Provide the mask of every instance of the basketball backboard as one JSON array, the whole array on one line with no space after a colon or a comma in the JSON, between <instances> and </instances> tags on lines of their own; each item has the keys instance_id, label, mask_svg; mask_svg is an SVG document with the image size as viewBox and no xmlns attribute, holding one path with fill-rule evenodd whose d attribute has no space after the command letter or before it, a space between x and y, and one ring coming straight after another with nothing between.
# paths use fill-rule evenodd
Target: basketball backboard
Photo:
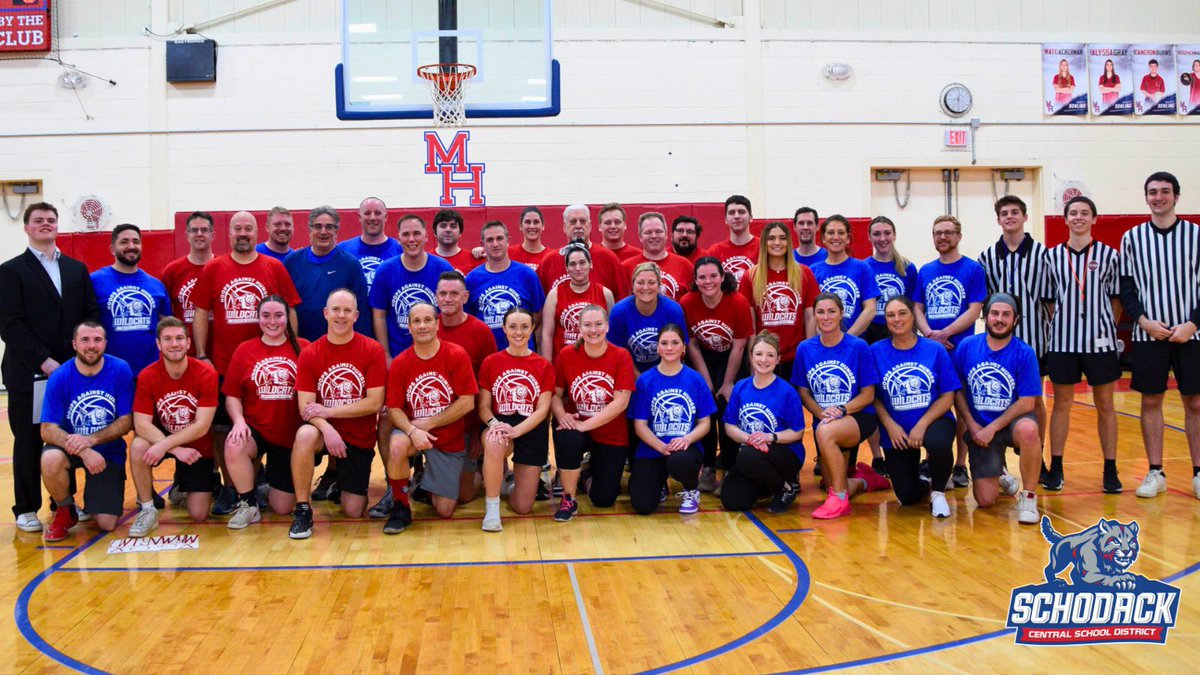
<instances>
[{"instance_id":1,"label":"basketball backboard","mask_svg":"<svg viewBox=\"0 0 1200 675\"><path fill-rule=\"evenodd\" d=\"M550 0L343 0L342 25L342 63L335 68L337 116L344 120L431 118L431 102L426 81L417 76L418 66L454 62L472 64L478 69L465 94L467 118L553 116L559 113L559 71L552 55Z\"/></svg>"}]
</instances>

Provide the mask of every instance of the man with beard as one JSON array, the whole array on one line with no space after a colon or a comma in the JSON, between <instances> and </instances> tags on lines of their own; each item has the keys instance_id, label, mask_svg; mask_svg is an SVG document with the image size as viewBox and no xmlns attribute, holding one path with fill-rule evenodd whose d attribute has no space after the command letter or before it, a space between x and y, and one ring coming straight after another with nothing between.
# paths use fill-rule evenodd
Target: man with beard
<instances>
[{"instance_id":1,"label":"man with beard","mask_svg":"<svg viewBox=\"0 0 1200 675\"><path fill-rule=\"evenodd\" d=\"M509 256L511 260L527 265L536 272L539 266L547 256L558 253L546 247L542 242L542 235L544 231L544 218L540 209L535 206L529 206L522 211L520 225L522 242L511 244L509 248Z\"/></svg>"},{"instance_id":2,"label":"man with beard","mask_svg":"<svg viewBox=\"0 0 1200 675\"><path fill-rule=\"evenodd\" d=\"M134 438L130 447L130 471L141 510L129 531L130 537L143 537L158 528L158 515L153 499L153 468L169 457L176 462L175 479L181 491L187 494L186 507L193 522L204 522L209 514L214 471L212 427L218 403L218 378L211 365L187 355L189 341L184 324L173 316L158 321L156 332L161 359L138 374L133 407Z\"/></svg>"},{"instance_id":3,"label":"man with beard","mask_svg":"<svg viewBox=\"0 0 1200 675\"><path fill-rule=\"evenodd\" d=\"M369 197L360 202L359 217L362 233L359 237L342 242L337 248L344 250L358 260L364 275L368 294L373 284L377 269L383 262L399 255L402 249L398 241L387 236L385 230L388 211L383 201L375 197ZM367 311L368 318L372 315Z\"/></svg>"},{"instance_id":4,"label":"man with beard","mask_svg":"<svg viewBox=\"0 0 1200 675\"><path fill-rule=\"evenodd\" d=\"M956 369L964 387L955 394L957 414L966 425L974 497L980 507L986 508L994 504L999 494L1017 496L1018 521L1023 524L1039 523L1036 489L1039 481L1042 456L1041 436L1034 411L1036 400L1042 395L1038 361L1033 349L1013 334L1020 317L1019 302L1008 293L994 293L988 298L985 308L986 334L973 335L962 341L952 354ZM1008 473L1004 462L1008 447L1016 448L1020 456L1020 481Z\"/></svg>"},{"instance_id":5,"label":"man with beard","mask_svg":"<svg viewBox=\"0 0 1200 675\"><path fill-rule=\"evenodd\" d=\"M620 260L613 252L602 246L593 246L590 240L591 228L590 213L587 206L582 204L574 204L565 208L563 215L563 228L568 242L579 242L588 248L592 256L592 265L591 280L600 284L612 291L615 300L629 295L630 280L625 274L620 264ZM558 284L567 280L566 265L559 251L555 251L542 262L537 271L545 293L549 294Z\"/></svg>"},{"instance_id":6,"label":"man with beard","mask_svg":"<svg viewBox=\"0 0 1200 675\"><path fill-rule=\"evenodd\" d=\"M165 284L139 268L142 253L141 232L136 225L125 223L114 227L111 237L110 251L114 258L114 264L96 271L91 276L100 309L101 321L107 335L114 337L110 353L126 362L135 374L158 359L155 343L155 325L159 319L172 314L172 306Z\"/></svg>"},{"instance_id":7,"label":"man with beard","mask_svg":"<svg viewBox=\"0 0 1200 675\"><path fill-rule=\"evenodd\" d=\"M684 215L680 215L673 220L671 229L672 247L674 253L686 259L694 265L702 257L708 255L706 251L699 247L698 243L702 230L702 226L696 218Z\"/></svg>"},{"instance_id":8,"label":"man with beard","mask_svg":"<svg viewBox=\"0 0 1200 675\"><path fill-rule=\"evenodd\" d=\"M653 262L659 266L661 273L661 293L674 300L679 300L687 291L692 283L693 271L693 264L684 258L668 250L665 216L657 212L645 212L638 219L638 235L643 248L635 255L623 261L622 265L627 277L632 278L633 272L640 263Z\"/></svg>"},{"instance_id":9,"label":"man with beard","mask_svg":"<svg viewBox=\"0 0 1200 675\"><path fill-rule=\"evenodd\" d=\"M360 263L347 252L336 248L340 219L336 210L327 205L313 208L308 217L310 247L293 252L284 263L301 299L300 304L295 309L297 320L297 335L312 342L325 334L328 326L323 314L325 302L331 292L344 287L356 295L359 305L359 319L356 323L355 330L369 337L373 337L369 309L367 303L368 291Z\"/></svg>"},{"instance_id":10,"label":"man with beard","mask_svg":"<svg viewBox=\"0 0 1200 675\"><path fill-rule=\"evenodd\" d=\"M616 254L619 260L623 262L640 254L641 250L627 243L625 239L627 227L627 215L623 206L615 201L602 206L598 217L600 225L601 245Z\"/></svg>"},{"instance_id":11,"label":"man with beard","mask_svg":"<svg viewBox=\"0 0 1200 675\"><path fill-rule=\"evenodd\" d=\"M729 238L710 247L708 253L721 261L724 269L734 275L736 281L740 282L743 274L758 262L759 241L750 231L752 216L752 207L749 199L741 195L732 195L725 202L725 221L730 233Z\"/></svg>"},{"instance_id":12,"label":"man with beard","mask_svg":"<svg viewBox=\"0 0 1200 675\"><path fill-rule=\"evenodd\" d=\"M132 427L134 379L128 365L119 358L105 355L106 337L104 328L97 322L88 320L77 326L72 343L76 354L75 358L61 367L48 380L41 418L41 436L45 444L41 456L42 479L57 508L52 522L47 526L44 537L47 542L62 541L79 519L71 490L71 476L78 468L87 468L87 477L84 490L85 505L102 531L112 531L123 511L125 476L125 443L123 437Z\"/></svg>"},{"instance_id":13,"label":"man with beard","mask_svg":"<svg viewBox=\"0 0 1200 675\"><path fill-rule=\"evenodd\" d=\"M817 211L811 207L801 206L794 214L794 228L797 244L794 255L798 262L809 267L826 259L827 251L816 244L816 236L819 229L819 217Z\"/></svg>"},{"instance_id":14,"label":"man with beard","mask_svg":"<svg viewBox=\"0 0 1200 675\"><path fill-rule=\"evenodd\" d=\"M189 356L195 356L196 347L192 330L195 311L192 295L196 283L205 265L213 258L212 245L214 234L214 221L210 214L197 211L188 216L185 226L185 234L189 247L189 253L169 263L163 270L162 279L170 297L173 314L184 322L193 341L189 351ZM201 347L203 353L211 353L211 340ZM211 325L212 313L209 317L210 324L209 337L211 337Z\"/></svg>"},{"instance_id":15,"label":"man with beard","mask_svg":"<svg viewBox=\"0 0 1200 675\"><path fill-rule=\"evenodd\" d=\"M255 250L260 253L282 262L293 252L290 246L294 233L294 226L292 214L289 210L281 206L275 206L269 212L267 218L267 240L257 245Z\"/></svg>"},{"instance_id":16,"label":"man with beard","mask_svg":"<svg viewBox=\"0 0 1200 675\"><path fill-rule=\"evenodd\" d=\"M436 242L436 248L431 252L450 263L452 267L465 275L479 264L479 259L472 250L464 249L458 246L464 232L465 224L464 218L458 211L451 209L443 209L436 213L432 222L432 227Z\"/></svg>"}]
</instances>

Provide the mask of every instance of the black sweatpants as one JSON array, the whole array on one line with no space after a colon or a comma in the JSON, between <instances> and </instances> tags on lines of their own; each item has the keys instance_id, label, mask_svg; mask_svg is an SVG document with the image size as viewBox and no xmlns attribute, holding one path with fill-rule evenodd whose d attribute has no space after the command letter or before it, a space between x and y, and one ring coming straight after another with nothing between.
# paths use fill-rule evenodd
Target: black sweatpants
<instances>
[{"instance_id":1,"label":"black sweatpants","mask_svg":"<svg viewBox=\"0 0 1200 675\"><path fill-rule=\"evenodd\" d=\"M726 510L741 511L750 509L759 498L781 490L785 481L796 482L804 461L793 452L789 445L771 444L765 454L752 446L742 445L739 449L736 464L726 476L722 484L721 501Z\"/></svg>"},{"instance_id":2,"label":"black sweatpants","mask_svg":"<svg viewBox=\"0 0 1200 675\"><path fill-rule=\"evenodd\" d=\"M575 470L580 468L584 452L590 451L590 464L591 484L588 495L594 507L611 507L619 494L628 448L624 447L593 442L586 433L574 430L555 430L553 434L557 467L563 470Z\"/></svg>"},{"instance_id":3,"label":"black sweatpants","mask_svg":"<svg viewBox=\"0 0 1200 675\"><path fill-rule=\"evenodd\" d=\"M885 449L885 457L894 491L901 505L912 505L925 502L928 498L932 485L935 491L943 490L952 472L954 456L953 449L956 432L956 423L953 418L943 417L930 424L924 439L924 447L928 456L931 484L919 478L920 448L900 449ZM886 433L881 424L881 433Z\"/></svg>"},{"instance_id":4,"label":"black sweatpants","mask_svg":"<svg viewBox=\"0 0 1200 675\"><path fill-rule=\"evenodd\" d=\"M704 457L704 452L697 444L668 456L649 457L635 457L632 468L628 486L631 503L635 511L643 516L652 512L658 507L662 488L665 484L668 476L679 482L685 490L697 490L699 473Z\"/></svg>"}]
</instances>

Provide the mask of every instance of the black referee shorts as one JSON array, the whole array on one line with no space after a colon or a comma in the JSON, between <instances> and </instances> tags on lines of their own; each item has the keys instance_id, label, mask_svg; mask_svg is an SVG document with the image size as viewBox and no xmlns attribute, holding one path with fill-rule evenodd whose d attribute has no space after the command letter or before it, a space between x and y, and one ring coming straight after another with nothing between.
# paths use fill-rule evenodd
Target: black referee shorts
<instances>
[{"instance_id":1,"label":"black referee shorts","mask_svg":"<svg viewBox=\"0 0 1200 675\"><path fill-rule=\"evenodd\" d=\"M1120 378L1121 372L1118 352L1113 351L1097 353L1049 352L1042 359L1051 383L1058 385L1073 385L1079 383L1085 375L1089 385L1094 387L1111 383Z\"/></svg>"},{"instance_id":2,"label":"black referee shorts","mask_svg":"<svg viewBox=\"0 0 1200 675\"><path fill-rule=\"evenodd\" d=\"M1200 394L1200 341L1192 340L1182 344L1156 340L1154 341L1135 341L1132 346L1131 363L1132 374L1131 388L1139 393L1151 395L1161 394L1166 392L1169 372L1173 372L1181 395L1188 396Z\"/></svg>"}]
</instances>

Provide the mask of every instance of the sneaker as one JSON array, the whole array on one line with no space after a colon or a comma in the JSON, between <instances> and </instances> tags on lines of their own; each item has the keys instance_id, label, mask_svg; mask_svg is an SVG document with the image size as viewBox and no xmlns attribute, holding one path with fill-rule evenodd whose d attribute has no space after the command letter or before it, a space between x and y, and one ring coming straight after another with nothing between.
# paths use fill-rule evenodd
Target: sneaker
<instances>
[{"instance_id":1,"label":"sneaker","mask_svg":"<svg viewBox=\"0 0 1200 675\"><path fill-rule=\"evenodd\" d=\"M389 486L380 500L374 506L370 507L368 514L370 518L380 519L389 517L395 502L392 488Z\"/></svg>"},{"instance_id":2,"label":"sneaker","mask_svg":"<svg viewBox=\"0 0 1200 675\"><path fill-rule=\"evenodd\" d=\"M1194 495L1196 499L1200 499L1200 474L1196 474L1198 475L1194 475L1192 483L1193 491Z\"/></svg>"},{"instance_id":3,"label":"sneaker","mask_svg":"<svg viewBox=\"0 0 1200 675\"><path fill-rule=\"evenodd\" d=\"M410 501L431 505L432 501L428 491L421 487L421 483L424 475L424 470L414 471L414 473L409 492L410 496Z\"/></svg>"},{"instance_id":4,"label":"sneaker","mask_svg":"<svg viewBox=\"0 0 1200 675\"><path fill-rule=\"evenodd\" d=\"M666 502L669 496L669 493L666 485L664 484L660 491L660 498L659 503L660 505Z\"/></svg>"},{"instance_id":5,"label":"sneaker","mask_svg":"<svg viewBox=\"0 0 1200 675\"><path fill-rule=\"evenodd\" d=\"M851 514L851 509L848 498L844 499L838 497L830 490L827 499L821 506L814 510L812 517L816 519L834 519Z\"/></svg>"},{"instance_id":6,"label":"sneaker","mask_svg":"<svg viewBox=\"0 0 1200 675\"><path fill-rule=\"evenodd\" d=\"M704 493L713 493L717 486L716 470L712 467L705 467L701 469L699 477L698 490Z\"/></svg>"},{"instance_id":7,"label":"sneaker","mask_svg":"<svg viewBox=\"0 0 1200 675\"><path fill-rule=\"evenodd\" d=\"M485 515L482 522L482 530L486 532L498 532L502 531L502 525L498 503L495 507L490 506L486 506L485 511Z\"/></svg>"},{"instance_id":8,"label":"sneaker","mask_svg":"<svg viewBox=\"0 0 1200 675\"><path fill-rule=\"evenodd\" d=\"M681 504L679 508L679 513L685 515L695 514L699 511L700 493L700 489L694 490L685 490L678 494L681 499Z\"/></svg>"},{"instance_id":9,"label":"sneaker","mask_svg":"<svg viewBox=\"0 0 1200 675\"><path fill-rule=\"evenodd\" d=\"M1025 492L1018 493L1017 502L1018 522L1022 524L1037 524L1040 520L1037 505L1037 498L1035 493Z\"/></svg>"},{"instance_id":10,"label":"sneaker","mask_svg":"<svg viewBox=\"0 0 1200 675\"><path fill-rule=\"evenodd\" d=\"M93 516L84 508L79 508L77 518L78 522L89 522L93 520Z\"/></svg>"},{"instance_id":11,"label":"sneaker","mask_svg":"<svg viewBox=\"0 0 1200 675\"><path fill-rule=\"evenodd\" d=\"M1103 479L1103 492L1110 494L1120 494L1123 490L1123 486L1116 471L1110 472L1105 472Z\"/></svg>"},{"instance_id":12,"label":"sneaker","mask_svg":"<svg viewBox=\"0 0 1200 675\"><path fill-rule=\"evenodd\" d=\"M951 512L948 504L946 500L944 492L936 491L931 492L931 513L934 518L945 518L950 516Z\"/></svg>"},{"instance_id":13,"label":"sneaker","mask_svg":"<svg viewBox=\"0 0 1200 675\"><path fill-rule=\"evenodd\" d=\"M877 458L874 458L871 464L871 468L879 475L885 478L890 478L885 459L881 457Z\"/></svg>"},{"instance_id":14,"label":"sneaker","mask_svg":"<svg viewBox=\"0 0 1200 675\"><path fill-rule=\"evenodd\" d=\"M796 483L785 481L783 487L780 491L776 492L771 503L768 508L768 511L773 514L781 514L787 512L795 501L800 492L800 485Z\"/></svg>"},{"instance_id":15,"label":"sneaker","mask_svg":"<svg viewBox=\"0 0 1200 675\"><path fill-rule=\"evenodd\" d=\"M1051 472L1043 461L1043 462L1040 468L1039 477L1039 484L1045 484L1051 476Z\"/></svg>"},{"instance_id":16,"label":"sneaker","mask_svg":"<svg viewBox=\"0 0 1200 675\"><path fill-rule=\"evenodd\" d=\"M411 509L400 502L395 502L383 530L384 534L392 535L404 532L413 523Z\"/></svg>"},{"instance_id":17,"label":"sneaker","mask_svg":"<svg viewBox=\"0 0 1200 675\"><path fill-rule=\"evenodd\" d=\"M222 487L220 496L214 503L211 509L211 514L218 516L230 515L236 509L239 502L237 491L231 486L226 485ZM156 508L163 508L156 505Z\"/></svg>"},{"instance_id":18,"label":"sneaker","mask_svg":"<svg viewBox=\"0 0 1200 675\"><path fill-rule=\"evenodd\" d=\"M538 481L535 501L547 501L551 499L552 492L545 481L539 479Z\"/></svg>"},{"instance_id":19,"label":"sneaker","mask_svg":"<svg viewBox=\"0 0 1200 675\"><path fill-rule=\"evenodd\" d=\"M129 528L128 535L135 538L142 537L157 529L159 524L157 512L157 509L143 509L138 514L134 522Z\"/></svg>"},{"instance_id":20,"label":"sneaker","mask_svg":"<svg viewBox=\"0 0 1200 675\"><path fill-rule=\"evenodd\" d=\"M1011 496L1015 495L1019 492L1021 485L1017 478L1008 473L1006 468L998 478L1000 491L1004 496Z\"/></svg>"},{"instance_id":21,"label":"sneaker","mask_svg":"<svg viewBox=\"0 0 1200 675\"><path fill-rule=\"evenodd\" d=\"M166 500L159 494L155 493L152 497L152 500L155 506L155 508L161 510L166 508Z\"/></svg>"},{"instance_id":22,"label":"sneaker","mask_svg":"<svg viewBox=\"0 0 1200 675\"><path fill-rule=\"evenodd\" d=\"M563 493L563 488L560 477L556 474L554 478L552 486L551 493L553 497L557 497L561 498ZM580 477L582 481L583 476L582 471Z\"/></svg>"},{"instance_id":23,"label":"sneaker","mask_svg":"<svg viewBox=\"0 0 1200 675\"><path fill-rule=\"evenodd\" d=\"M260 522L261 518L261 514L257 504L250 504L244 501L239 500L233 513L227 524L228 528L236 530L244 529L250 524Z\"/></svg>"},{"instance_id":24,"label":"sneaker","mask_svg":"<svg viewBox=\"0 0 1200 675\"><path fill-rule=\"evenodd\" d=\"M293 512L293 522L288 533L289 538L294 539L306 539L312 536L313 530L313 512L310 506L306 505L298 505Z\"/></svg>"},{"instance_id":25,"label":"sneaker","mask_svg":"<svg viewBox=\"0 0 1200 675\"><path fill-rule=\"evenodd\" d=\"M928 460L922 460L919 464L918 471L919 477L924 480L931 482L931 475L929 467Z\"/></svg>"},{"instance_id":26,"label":"sneaker","mask_svg":"<svg viewBox=\"0 0 1200 675\"><path fill-rule=\"evenodd\" d=\"M25 532L38 532L43 530L43 525L35 512L29 512L18 515L16 520L16 524L19 529Z\"/></svg>"},{"instance_id":27,"label":"sneaker","mask_svg":"<svg viewBox=\"0 0 1200 675\"><path fill-rule=\"evenodd\" d=\"M1065 484L1063 471L1050 469L1044 474L1041 483L1044 489L1051 491L1061 491Z\"/></svg>"},{"instance_id":28,"label":"sneaker","mask_svg":"<svg viewBox=\"0 0 1200 675\"><path fill-rule=\"evenodd\" d=\"M186 503L186 493L180 490L177 484L173 484L168 492L167 499L173 507L180 508Z\"/></svg>"},{"instance_id":29,"label":"sneaker","mask_svg":"<svg viewBox=\"0 0 1200 675\"><path fill-rule=\"evenodd\" d=\"M332 492L337 489L336 473L332 471L327 470L320 478L317 483L311 494L312 501L328 501L332 500Z\"/></svg>"},{"instance_id":30,"label":"sneaker","mask_svg":"<svg viewBox=\"0 0 1200 675\"><path fill-rule=\"evenodd\" d=\"M960 465L953 468L951 479L954 487L959 488L966 488L970 483L970 479L966 467Z\"/></svg>"},{"instance_id":31,"label":"sneaker","mask_svg":"<svg viewBox=\"0 0 1200 675\"><path fill-rule=\"evenodd\" d=\"M55 542L65 540L69 535L69 529L78 523L78 518L73 507L57 509L51 522L46 528L44 534L44 540L47 542Z\"/></svg>"},{"instance_id":32,"label":"sneaker","mask_svg":"<svg viewBox=\"0 0 1200 675\"><path fill-rule=\"evenodd\" d=\"M1160 469L1156 469L1148 472L1142 483L1136 490L1136 496L1144 498L1151 498L1167 491L1167 487L1166 480L1164 472Z\"/></svg>"},{"instance_id":33,"label":"sneaker","mask_svg":"<svg viewBox=\"0 0 1200 675\"><path fill-rule=\"evenodd\" d=\"M567 522L571 520L578 510L578 506L577 501L565 497L561 497L559 505L554 515L555 520L561 522Z\"/></svg>"},{"instance_id":34,"label":"sneaker","mask_svg":"<svg viewBox=\"0 0 1200 675\"><path fill-rule=\"evenodd\" d=\"M890 489L891 485L888 479L877 473L871 466L861 462L856 465L857 471L856 477L863 480L866 484L866 491L871 492Z\"/></svg>"}]
</instances>

